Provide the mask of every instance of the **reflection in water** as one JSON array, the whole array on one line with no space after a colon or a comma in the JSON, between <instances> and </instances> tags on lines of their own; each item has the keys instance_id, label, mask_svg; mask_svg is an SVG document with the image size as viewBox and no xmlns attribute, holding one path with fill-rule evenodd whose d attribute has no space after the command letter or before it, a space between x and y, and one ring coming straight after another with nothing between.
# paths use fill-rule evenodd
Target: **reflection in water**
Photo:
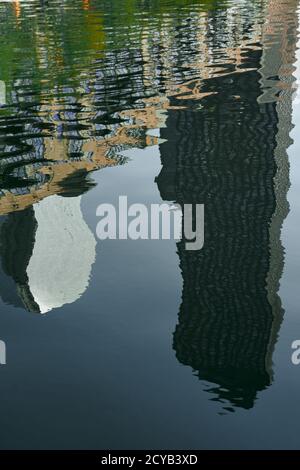
<instances>
[{"instance_id":1,"label":"reflection in water","mask_svg":"<svg viewBox=\"0 0 300 470\"><path fill-rule=\"evenodd\" d=\"M282 317L282 308L277 293L283 266L283 256L279 230L287 213L288 166L286 154L291 126L291 101L292 65L294 61L296 30L295 10L285 11L286 2L277 2L268 11L268 31L261 37L262 45L249 52L243 63L252 67L252 71L211 79L205 82L205 90L218 92L204 99L202 109L195 114L189 109L169 113L166 127L160 135L168 141L161 146L162 169L157 182L163 199L184 203L204 203L206 215L205 228L205 245L201 252L186 252L183 241L177 245L184 285L178 323L174 335L174 348L179 361L192 367L200 379L216 384L208 389L229 411L234 410L227 404L247 408L252 408L258 391L268 386L272 379L272 355ZM267 88L268 77L276 77L276 86L280 86L285 78L285 87L277 103L274 89ZM284 26L283 31L271 29L279 19ZM268 41L270 29L273 37L264 50L264 42ZM262 93L261 82L265 88Z\"/></svg>"},{"instance_id":2,"label":"reflection in water","mask_svg":"<svg viewBox=\"0 0 300 470\"><path fill-rule=\"evenodd\" d=\"M236 405L251 407L257 390L261 390L270 383L266 359L273 319L272 309L267 297L266 279L269 268L269 236L268 227L275 205L273 186L275 163L273 156L277 123L275 104L258 105L257 98L260 93L259 74L256 70L242 74L235 74L210 80L206 86L218 91L218 97L211 96L203 103L203 110L195 115L188 110L169 114L167 129L161 135L168 138L168 142L161 146L163 169L157 180L163 198L174 200L178 203L205 203L205 247L199 252L186 251L183 243L177 244L184 285L178 325L174 337L174 346L178 360L193 367L202 379L219 384L217 391L220 399L227 398ZM259 65L259 53L253 52L251 59L253 64ZM238 100L233 94L239 95Z\"/></svg>"},{"instance_id":3,"label":"reflection in water","mask_svg":"<svg viewBox=\"0 0 300 470\"><path fill-rule=\"evenodd\" d=\"M6 37L6 47L0 51L1 76L7 82L7 102L0 117L0 196L0 212L4 213L23 208L49 195L63 192L65 178L79 170L91 171L119 162L117 156L123 148L148 145L145 133L147 127L162 127L168 107L176 108L176 98L170 106L170 98L179 95L183 107L192 94L195 109L206 95L201 86L201 80L219 74L226 74L235 70L243 71L243 57L248 45L255 42L260 30L262 6L242 2L239 8L218 2L215 7L205 2L176 0L172 7L167 1L146 5L128 0L121 13L116 2L104 1L100 6L91 2L73 2L66 0L63 10L58 2L51 2L51 9L41 2L13 2L13 8L0 2L0 13L6 16L8 22L0 26L0 34ZM218 41L216 45L208 33L213 30ZM27 22L30 18L33 34L28 33ZM180 18L175 10L181 8ZM210 13L216 6L216 14Z\"/></svg>"},{"instance_id":4,"label":"reflection in water","mask_svg":"<svg viewBox=\"0 0 300 470\"><path fill-rule=\"evenodd\" d=\"M80 206L80 198L64 198L52 195L34 208L34 214L37 226L33 251L27 268L28 284L31 293L42 314L43 313L75 301L82 295L88 284L91 268L95 258L95 248L96 242L94 237L83 218Z\"/></svg>"},{"instance_id":5,"label":"reflection in water","mask_svg":"<svg viewBox=\"0 0 300 470\"><path fill-rule=\"evenodd\" d=\"M0 106L6 104L6 89L5 82L0 80Z\"/></svg>"},{"instance_id":6,"label":"reflection in water","mask_svg":"<svg viewBox=\"0 0 300 470\"><path fill-rule=\"evenodd\" d=\"M201 252L186 252L183 243L177 244L183 280L182 302L174 338L174 347L178 361L192 367L200 378L216 385L210 388L215 400L246 408L252 407L258 392L272 382L272 354L282 317L282 308L277 294L283 263L280 229L287 212L288 166L286 154L291 126L291 88L296 36L296 0L277 0L229 2L175 1L148 2L127 0L121 13L116 1L66 1L64 8L54 0L48 8L45 2L13 2L13 7L0 3L0 14L6 15L5 31L0 24L0 35L6 37L6 47L0 50L0 80L0 192L2 279L0 285L2 299L7 303L43 313L76 301L86 290L95 256L95 239L83 219L80 207L80 196L92 186L88 173L105 167L124 163L121 151L160 143L162 169L157 182L162 198L180 203L204 203L206 216L205 245ZM158 128L164 143L147 131ZM30 18L33 32L27 31Z\"/></svg>"},{"instance_id":7,"label":"reflection in water","mask_svg":"<svg viewBox=\"0 0 300 470\"><path fill-rule=\"evenodd\" d=\"M57 196L51 196L32 208L10 214L2 223L0 235L2 241L1 246L2 264L1 295L4 301L18 307L23 306L30 311L44 313L77 300L86 290L89 280L92 265L95 259L95 239L83 218L80 206L80 198L76 197L65 198Z\"/></svg>"},{"instance_id":8,"label":"reflection in water","mask_svg":"<svg viewBox=\"0 0 300 470\"><path fill-rule=\"evenodd\" d=\"M27 268L33 249L36 227L36 222L33 208L29 208L21 212L12 213L1 219L0 235L1 239L1 252L2 264L0 288L1 290L1 296L4 302L19 307L24 307L31 311L38 312L39 309L35 302L28 286L28 281Z\"/></svg>"}]
</instances>

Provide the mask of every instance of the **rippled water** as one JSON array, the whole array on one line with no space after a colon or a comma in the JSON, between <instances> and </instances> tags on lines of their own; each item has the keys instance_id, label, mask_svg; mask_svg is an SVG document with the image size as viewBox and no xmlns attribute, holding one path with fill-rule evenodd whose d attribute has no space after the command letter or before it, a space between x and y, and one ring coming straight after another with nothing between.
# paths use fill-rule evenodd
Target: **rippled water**
<instances>
[{"instance_id":1,"label":"rippled water","mask_svg":"<svg viewBox=\"0 0 300 470\"><path fill-rule=\"evenodd\" d=\"M298 0L216 1L206 0L47 0L0 1L0 294L1 298L0 337L7 346L7 364L0 366L1 448L298 448L300 369L291 362L291 343L300 337L298 281L300 273L298 207L300 185L298 158L300 120L299 105L300 56L298 52ZM101 202L117 204L119 195L127 195L129 201L149 204L167 202L205 204L205 242L202 251L185 251L184 243L171 240L96 240L96 209Z\"/></svg>"}]
</instances>

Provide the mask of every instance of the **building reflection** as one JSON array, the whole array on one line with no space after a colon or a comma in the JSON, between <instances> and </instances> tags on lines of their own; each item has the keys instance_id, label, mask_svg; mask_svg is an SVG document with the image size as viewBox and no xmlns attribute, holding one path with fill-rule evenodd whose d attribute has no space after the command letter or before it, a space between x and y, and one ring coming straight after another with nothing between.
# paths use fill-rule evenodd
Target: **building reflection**
<instances>
[{"instance_id":1,"label":"building reflection","mask_svg":"<svg viewBox=\"0 0 300 470\"><path fill-rule=\"evenodd\" d=\"M83 218L80 206L80 196L91 186L87 176L90 172L121 163L120 152L125 149L156 144L160 141L146 133L148 129L160 129L162 170L156 181L163 199L180 203L205 203L205 246L200 252L187 252L182 241L177 246L183 280L182 301L173 344L178 360L193 369L199 378L209 383L209 391L229 409L233 406L252 408L258 392L272 383L272 356L283 314L278 292L283 265L283 251L280 240L281 225L288 211L286 196L289 184L286 150L290 142L292 85L297 23L296 16L297 0L271 0L267 2L244 2L221 9L184 10L184 18L162 15L157 34L144 22L123 28L122 46L105 49L108 44L119 45L111 25L105 30L106 17L91 9L88 1L82 1L88 43L72 43L76 35L64 43L63 36L57 43L49 32L37 29L34 44L38 70L41 75L37 99L32 77L14 78L5 93L0 89L0 102L7 100L6 114L0 120L0 212L2 216L0 230L2 268L0 288L3 301L30 311L44 313L77 300L87 288L95 255L95 239ZM69 86L63 85L65 69L70 75ZM132 47L132 37L141 41ZM54 76L44 76L51 68ZM64 21L70 21L65 12Z\"/></svg>"},{"instance_id":2,"label":"building reflection","mask_svg":"<svg viewBox=\"0 0 300 470\"><path fill-rule=\"evenodd\" d=\"M194 113L191 109L173 111L169 108L166 126L160 134L167 141L160 146L162 166L157 182L162 199L174 201L182 205L186 203L203 203L205 207L205 244L200 252L186 252L184 240L177 245L183 281L182 301L173 343L177 358L182 364L190 366L199 378L209 383L208 389L226 410L233 411L235 407L252 408L258 393L272 382L272 356L283 314L278 291L283 265L283 251L280 240L280 230L288 209L286 197L289 182L286 150L290 143L293 67L297 25L294 1L287 10L285 2L270 2L266 20L269 29L262 32L261 43L248 52L242 63L250 70L206 80L204 90L218 92L203 98L201 109ZM280 21L284 26L283 31L274 28L281 14ZM282 93L277 92L285 84ZM273 81L271 90L269 80Z\"/></svg>"},{"instance_id":3,"label":"building reflection","mask_svg":"<svg viewBox=\"0 0 300 470\"><path fill-rule=\"evenodd\" d=\"M80 205L81 197L61 197L53 195L33 207L20 211L14 212L1 219L1 225L0 229L2 268L1 277L1 296L4 302L18 307L22 307L32 312L45 313L51 310L76 301L84 292L88 285L92 266L95 260L95 252L96 240L83 218Z\"/></svg>"},{"instance_id":4,"label":"building reflection","mask_svg":"<svg viewBox=\"0 0 300 470\"><path fill-rule=\"evenodd\" d=\"M19 164L14 163L18 157L8 156L3 167L9 169L2 174L3 184L0 193L0 215L2 215L0 233L0 252L2 260L1 285L1 296L4 302L35 312L45 313L51 310L76 301L88 287L92 266L95 260L95 238L84 220L81 208L81 197L94 183L88 178L89 172L124 163L123 158L117 154L129 146L136 147L157 144L158 138L147 136L145 130L129 124L125 126L117 125L107 138L94 139L88 138L82 140L76 131L72 139L52 137L47 139L40 137L31 141L32 149L27 158L22 155Z\"/></svg>"}]
</instances>

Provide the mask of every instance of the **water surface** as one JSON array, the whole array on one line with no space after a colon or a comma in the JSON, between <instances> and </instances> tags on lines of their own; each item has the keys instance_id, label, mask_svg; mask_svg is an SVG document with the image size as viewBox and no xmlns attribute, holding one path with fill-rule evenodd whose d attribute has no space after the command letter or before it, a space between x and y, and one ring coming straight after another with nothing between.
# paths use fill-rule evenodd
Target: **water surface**
<instances>
[{"instance_id":1,"label":"water surface","mask_svg":"<svg viewBox=\"0 0 300 470\"><path fill-rule=\"evenodd\" d=\"M300 119L298 85L300 74L298 43L298 2L294 0L227 1L167 0L130 0L0 1L0 254L1 338L7 345L7 364L0 367L0 448L153 448L158 449L297 448L299 423L298 393L300 382L300 368L291 363L291 342L300 338L299 303L299 179L298 158ZM118 204L119 195L127 195L129 203L205 204L205 243L202 251L187 251L182 240L96 240L97 208L100 203Z\"/></svg>"}]
</instances>

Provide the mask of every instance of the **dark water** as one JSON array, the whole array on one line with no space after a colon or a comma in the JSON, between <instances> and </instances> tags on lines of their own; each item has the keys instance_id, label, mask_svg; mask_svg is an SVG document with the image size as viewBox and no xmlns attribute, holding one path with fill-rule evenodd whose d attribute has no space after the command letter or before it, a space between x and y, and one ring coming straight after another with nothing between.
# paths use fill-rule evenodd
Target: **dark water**
<instances>
[{"instance_id":1,"label":"dark water","mask_svg":"<svg viewBox=\"0 0 300 470\"><path fill-rule=\"evenodd\" d=\"M296 0L227 1L151 0L110 0L20 1L0 2L0 260L0 339L6 342L8 364L0 366L0 448L167 448L171 449L272 448L298 448L300 371L291 361L291 343L300 338L299 300L300 238L299 106L300 56L298 52L298 4ZM96 240L96 209L100 203L118 204L119 195L127 195L129 203L152 203L205 204L205 244L201 251L187 251L182 240Z\"/></svg>"}]
</instances>

